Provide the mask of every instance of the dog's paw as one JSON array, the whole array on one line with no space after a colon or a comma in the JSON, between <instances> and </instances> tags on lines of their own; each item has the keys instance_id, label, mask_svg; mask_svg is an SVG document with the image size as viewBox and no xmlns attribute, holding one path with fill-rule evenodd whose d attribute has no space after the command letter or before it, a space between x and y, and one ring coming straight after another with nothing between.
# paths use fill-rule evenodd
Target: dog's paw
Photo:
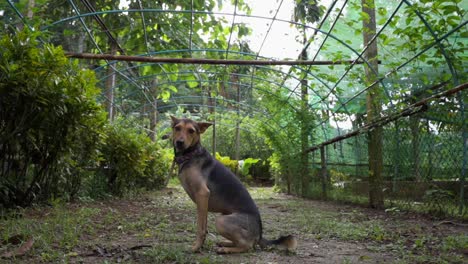
<instances>
[{"instance_id":1,"label":"dog's paw","mask_svg":"<svg viewBox=\"0 0 468 264\"><path fill-rule=\"evenodd\" d=\"M195 242L191 249L193 253L200 252L201 246L202 248L202 243L198 242Z\"/></svg>"},{"instance_id":2,"label":"dog's paw","mask_svg":"<svg viewBox=\"0 0 468 264\"><path fill-rule=\"evenodd\" d=\"M216 244L216 246L221 247L234 247L234 243L230 241L218 241Z\"/></svg>"},{"instance_id":3,"label":"dog's paw","mask_svg":"<svg viewBox=\"0 0 468 264\"><path fill-rule=\"evenodd\" d=\"M227 248L223 247L221 247L217 249L216 252L218 254L227 254L228 252Z\"/></svg>"}]
</instances>

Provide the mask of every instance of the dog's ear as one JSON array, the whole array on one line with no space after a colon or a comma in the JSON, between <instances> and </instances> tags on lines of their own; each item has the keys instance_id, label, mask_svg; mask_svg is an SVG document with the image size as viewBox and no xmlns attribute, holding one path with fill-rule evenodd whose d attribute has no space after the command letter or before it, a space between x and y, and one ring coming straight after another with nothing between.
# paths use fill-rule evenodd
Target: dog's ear
<instances>
[{"instance_id":1,"label":"dog's ear","mask_svg":"<svg viewBox=\"0 0 468 264\"><path fill-rule=\"evenodd\" d=\"M172 121L172 126L173 126L179 122L180 120L177 118L173 116L170 116Z\"/></svg>"},{"instance_id":2,"label":"dog's ear","mask_svg":"<svg viewBox=\"0 0 468 264\"><path fill-rule=\"evenodd\" d=\"M206 122L199 122L197 123L198 125L200 130L200 134L204 133L208 127L212 125L212 123Z\"/></svg>"}]
</instances>

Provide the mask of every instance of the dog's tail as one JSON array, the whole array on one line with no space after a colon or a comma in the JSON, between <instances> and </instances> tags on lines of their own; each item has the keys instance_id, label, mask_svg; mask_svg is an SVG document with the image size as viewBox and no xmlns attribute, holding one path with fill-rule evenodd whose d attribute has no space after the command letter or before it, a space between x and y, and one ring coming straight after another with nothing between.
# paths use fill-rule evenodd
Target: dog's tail
<instances>
[{"instance_id":1,"label":"dog's tail","mask_svg":"<svg viewBox=\"0 0 468 264\"><path fill-rule=\"evenodd\" d=\"M288 251L294 251L297 247L297 239L292 235L288 235L286 236L282 236L277 239L273 240L268 240L264 238L261 238L258 244L261 248L265 248L269 246L274 246L282 249L286 249Z\"/></svg>"}]
</instances>

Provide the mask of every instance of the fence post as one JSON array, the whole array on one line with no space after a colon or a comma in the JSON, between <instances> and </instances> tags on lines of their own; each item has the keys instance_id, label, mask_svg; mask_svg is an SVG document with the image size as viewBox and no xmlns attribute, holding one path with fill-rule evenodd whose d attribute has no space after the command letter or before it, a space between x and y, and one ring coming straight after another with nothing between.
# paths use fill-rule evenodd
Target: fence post
<instances>
[{"instance_id":1,"label":"fence post","mask_svg":"<svg viewBox=\"0 0 468 264\"><path fill-rule=\"evenodd\" d=\"M459 208L459 212L460 216L463 212L464 208L464 189L466 173L467 159L468 159L467 154L467 144L468 136L465 118L466 118L465 113L465 104L462 92L461 90L458 94L458 96L460 104L461 113L462 125L462 136L463 144L462 142L463 152L463 159L461 175L460 180L460 193L459 201L460 203Z\"/></svg>"},{"instance_id":2,"label":"fence post","mask_svg":"<svg viewBox=\"0 0 468 264\"><path fill-rule=\"evenodd\" d=\"M397 189L397 181L399 177L399 168L400 160L399 156L400 150L400 131L399 122L397 119L395 122L395 133L396 145L394 153L394 160L393 158L394 166L394 175L392 181L392 192L395 193L396 193Z\"/></svg>"},{"instance_id":3,"label":"fence post","mask_svg":"<svg viewBox=\"0 0 468 264\"><path fill-rule=\"evenodd\" d=\"M324 199L327 199L327 165L325 155L325 147L323 146L320 147L321 165L321 173L322 190L322 194Z\"/></svg>"},{"instance_id":4,"label":"fence post","mask_svg":"<svg viewBox=\"0 0 468 264\"><path fill-rule=\"evenodd\" d=\"M212 117L213 122L212 127L212 153L213 157L216 157L216 108L217 104L216 97L214 98L212 97L213 106L212 111L213 116Z\"/></svg>"}]
</instances>

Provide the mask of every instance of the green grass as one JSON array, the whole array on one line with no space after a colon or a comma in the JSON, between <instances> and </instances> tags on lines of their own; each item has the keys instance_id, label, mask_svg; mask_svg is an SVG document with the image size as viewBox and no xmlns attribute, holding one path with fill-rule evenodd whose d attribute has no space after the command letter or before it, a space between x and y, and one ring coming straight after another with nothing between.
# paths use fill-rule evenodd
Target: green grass
<instances>
[{"instance_id":1,"label":"green grass","mask_svg":"<svg viewBox=\"0 0 468 264\"><path fill-rule=\"evenodd\" d=\"M383 206L389 210L397 212L400 211L405 211L417 213L428 214L435 217L443 218L452 217L463 220L468 220L468 206L465 206L460 214L460 208L457 199L446 199L440 201L436 199L430 199L426 202L418 202L409 200L397 199L385 199ZM349 203L357 205L367 206L369 203L369 198L365 195L357 195L347 190L340 188L333 188L328 189L327 200ZM313 199L322 199L322 189L316 186L310 188L309 196Z\"/></svg>"},{"instance_id":2,"label":"green grass","mask_svg":"<svg viewBox=\"0 0 468 264\"><path fill-rule=\"evenodd\" d=\"M187 250L184 246L178 245L159 245L145 251L143 254L142 262L147 263L177 263L181 264L190 263L210 264L221 263L226 263L222 256L219 256L215 254L193 254Z\"/></svg>"},{"instance_id":3,"label":"green grass","mask_svg":"<svg viewBox=\"0 0 468 264\"><path fill-rule=\"evenodd\" d=\"M40 256L42 261L54 261L64 256L72 251L74 247L81 243L80 237L84 234L94 234L93 226L90 220L91 217L99 214L100 210L92 208L82 207L75 210L69 210L62 204L58 204L51 208L38 208L37 211L46 211L45 216L36 217L36 216L16 218L8 218L0 223L0 236L4 241L11 237L18 235L22 235L25 239L34 238L34 243L30 253Z\"/></svg>"}]
</instances>

